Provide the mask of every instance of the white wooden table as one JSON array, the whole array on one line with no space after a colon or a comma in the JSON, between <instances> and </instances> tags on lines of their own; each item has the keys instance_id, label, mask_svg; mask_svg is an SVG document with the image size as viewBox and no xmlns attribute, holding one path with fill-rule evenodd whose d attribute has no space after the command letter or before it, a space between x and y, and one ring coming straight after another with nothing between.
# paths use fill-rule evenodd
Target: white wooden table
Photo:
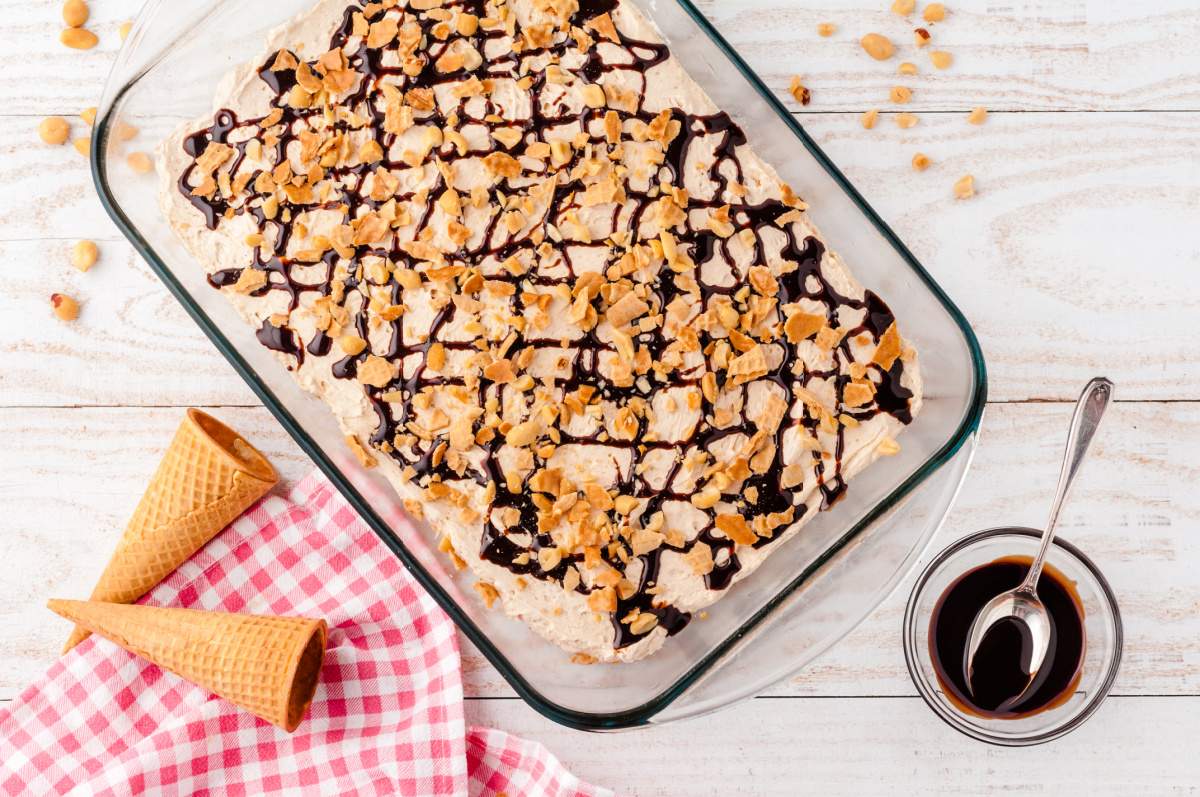
<instances>
[{"instance_id":1,"label":"white wooden table","mask_svg":"<svg viewBox=\"0 0 1200 797\"><path fill-rule=\"evenodd\" d=\"M599 737L560 729L529 710L477 654L465 651L469 720L545 741L578 775L628 793L668 795L1034 792L1059 795L1193 792L1200 781L1200 261L1200 4L1195 0L956 0L934 36L956 59L952 69L936 73L909 45L912 25L887 12L888 0L707 0L701 4L719 28L782 96L792 73L802 73L814 95L801 120L966 312L987 350L991 398L976 464L935 548L982 527L1003 523L1040 525L1052 489L1071 400L1087 378L1103 371L1119 384L1118 402L1062 521L1062 534L1090 554L1110 578L1124 613L1128 648L1113 696L1082 730L1046 747L1007 751L971 742L943 725L920 701L903 668L899 628L907 583L855 632L798 677L737 708L675 727ZM261 446L289 479L307 470L307 461L114 229L95 198L85 161L71 149L43 146L35 133L40 118L94 105L118 42L117 25L135 15L140 0L93 0L93 28L102 35L99 49L81 54L58 45L58 3L0 0L0 484L0 700L9 699L53 659L66 629L42 608L47 597L84 595L109 553L185 406L209 407ZM911 85L920 125L901 131L886 115L872 132L859 126L860 111L884 107L890 86ZM855 42L867 31L887 32L906 49L884 65L866 58ZM81 236L101 242L101 263L85 275L70 268L67 250ZM53 318L47 296L56 290L79 297L83 315L71 325ZM977 198L956 203L950 185L968 171L976 176ZM984 127L968 126L964 114L978 104L993 111ZM911 59L922 67L918 78L896 78L896 63ZM918 149L935 162L923 175L908 166ZM832 39L818 38L815 25L828 20L839 27Z\"/></svg>"}]
</instances>

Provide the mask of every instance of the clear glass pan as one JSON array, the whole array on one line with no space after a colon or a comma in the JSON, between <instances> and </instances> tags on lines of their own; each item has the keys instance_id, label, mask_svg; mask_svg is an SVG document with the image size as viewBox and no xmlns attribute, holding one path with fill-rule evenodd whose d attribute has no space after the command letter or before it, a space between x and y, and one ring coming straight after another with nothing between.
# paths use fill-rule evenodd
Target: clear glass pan
<instances>
[{"instance_id":1,"label":"clear glass pan","mask_svg":"<svg viewBox=\"0 0 1200 797\"><path fill-rule=\"evenodd\" d=\"M814 221L863 282L886 299L920 353L927 391L921 416L902 438L903 451L859 476L836 508L814 519L749 578L651 658L631 665L583 667L569 664L563 653L499 611L486 611L472 593L466 576L450 574L429 550L427 537L400 533L389 521L399 516L394 495L383 479L348 457L335 420L322 402L303 392L204 275L173 234L157 207L155 179L134 173L125 162L127 144L112 131L123 122L140 128L139 149L165 136L181 122L210 114L215 86L234 66L263 55L265 33L310 6L313 0L277 0L271 3L207 0L186 3L150 0L137 20L109 80L96 127L92 161L97 188L112 217L202 329L300 445L511 684L538 711L563 724L586 729L614 729L691 717L749 696L794 673L848 633L880 603L908 573L947 514L969 464L987 392L983 359L973 332L955 306L776 99L688 0L637 0L696 80L744 129L751 143L810 204Z\"/></svg>"}]
</instances>

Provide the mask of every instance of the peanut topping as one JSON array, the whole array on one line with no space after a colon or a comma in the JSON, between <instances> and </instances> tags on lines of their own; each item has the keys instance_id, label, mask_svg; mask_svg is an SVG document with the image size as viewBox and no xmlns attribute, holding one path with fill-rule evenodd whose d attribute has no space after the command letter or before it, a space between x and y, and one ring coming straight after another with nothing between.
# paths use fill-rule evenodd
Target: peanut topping
<instances>
[{"instance_id":1,"label":"peanut topping","mask_svg":"<svg viewBox=\"0 0 1200 797\"><path fill-rule=\"evenodd\" d=\"M934 2L927 5L923 11L922 17L925 21L930 23L937 22L944 20L946 15L946 10L943 4Z\"/></svg>"},{"instance_id":2,"label":"peanut topping","mask_svg":"<svg viewBox=\"0 0 1200 797\"><path fill-rule=\"evenodd\" d=\"M325 390L370 409L347 423L358 433L345 441L364 465L378 463L430 506L430 519L480 534L467 548L441 543L456 566L505 567L513 576L475 586L488 605L511 590L535 599L551 583L563 610L613 627L615 649L678 631L689 616L669 603L670 584L657 582L670 565L714 591L726 588L746 547L778 539L842 493L844 429L887 413L907 424L899 343L878 332L887 306L863 288L830 276L838 264L807 223L806 202L789 186L763 180L742 130L728 115L655 104L651 69L669 55L655 43L632 44L614 16L591 13L573 0L523 0L469 4L437 0L384 1L357 6L323 46L278 50L251 82L274 91L266 116L221 114L186 139L190 158L177 183L199 225L219 229L246 260L208 278L256 310L258 339ZM889 59L896 49L886 37L871 33L861 45L873 58ZM796 75L787 90L802 105L810 93ZM866 357L892 361L883 374Z\"/></svg>"},{"instance_id":3,"label":"peanut topping","mask_svg":"<svg viewBox=\"0 0 1200 797\"><path fill-rule=\"evenodd\" d=\"M836 24L827 22L817 24L817 33L822 37L831 37L836 31Z\"/></svg>"},{"instance_id":4,"label":"peanut topping","mask_svg":"<svg viewBox=\"0 0 1200 797\"><path fill-rule=\"evenodd\" d=\"M863 113L861 120L862 127L865 129L873 129L878 120L879 114L878 110L873 109Z\"/></svg>"},{"instance_id":5,"label":"peanut topping","mask_svg":"<svg viewBox=\"0 0 1200 797\"><path fill-rule=\"evenodd\" d=\"M980 106L973 109L968 115L967 120L970 124L977 125L982 125L986 121L988 113L987 109L981 106Z\"/></svg>"},{"instance_id":6,"label":"peanut topping","mask_svg":"<svg viewBox=\"0 0 1200 797\"><path fill-rule=\"evenodd\" d=\"M972 175L965 175L954 183L954 194L957 199L967 199L975 196L974 179Z\"/></svg>"},{"instance_id":7,"label":"peanut topping","mask_svg":"<svg viewBox=\"0 0 1200 797\"><path fill-rule=\"evenodd\" d=\"M924 171L931 165L931 161L929 157L923 153L917 152L919 153L914 154L911 161L914 169L918 171Z\"/></svg>"},{"instance_id":8,"label":"peanut topping","mask_svg":"<svg viewBox=\"0 0 1200 797\"><path fill-rule=\"evenodd\" d=\"M147 174L153 170L153 163L149 155L143 152L133 152L127 156L126 161L131 170L139 174Z\"/></svg>"}]
</instances>

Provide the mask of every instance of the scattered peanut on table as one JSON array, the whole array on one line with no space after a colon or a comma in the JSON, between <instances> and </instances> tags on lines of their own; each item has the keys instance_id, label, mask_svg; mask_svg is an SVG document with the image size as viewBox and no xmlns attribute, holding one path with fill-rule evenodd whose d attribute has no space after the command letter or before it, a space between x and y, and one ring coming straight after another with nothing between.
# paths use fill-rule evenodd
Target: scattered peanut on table
<instances>
[{"instance_id":1,"label":"scattered peanut on table","mask_svg":"<svg viewBox=\"0 0 1200 797\"><path fill-rule=\"evenodd\" d=\"M58 293L51 294L51 303L54 314L60 319L66 321L72 321L78 318L79 312L79 305L74 299L64 294Z\"/></svg>"},{"instance_id":2,"label":"scattered peanut on table","mask_svg":"<svg viewBox=\"0 0 1200 797\"><path fill-rule=\"evenodd\" d=\"M81 240L76 243L72 249L70 259L73 266L81 272L86 272L96 264L99 254L98 246L93 241L87 240Z\"/></svg>"},{"instance_id":3,"label":"scattered peanut on table","mask_svg":"<svg viewBox=\"0 0 1200 797\"><path fill-rule=\"evenodd\" d=\"M53 145L62 145L68 140L70 132L69 124L66 119L58 116L53 116L45 119L39 124L38 133L43 142Z\"/></svg>"}]
</instances>

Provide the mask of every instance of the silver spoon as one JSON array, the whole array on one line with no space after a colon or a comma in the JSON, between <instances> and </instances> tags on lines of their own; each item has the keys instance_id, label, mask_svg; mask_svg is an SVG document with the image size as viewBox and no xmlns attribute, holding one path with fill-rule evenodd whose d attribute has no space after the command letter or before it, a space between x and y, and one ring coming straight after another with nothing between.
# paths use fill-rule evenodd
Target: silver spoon
<instances>
[{"instance_id":1,"label":"silver spoon","mask_svg":"<svg viewBox=\"0 0 1200 797\"><path fill-rule=\"evenodd\" d=\"M1046 656L1051 630L1048 612L1038 597L1036 589L1048 551L1052 543L1060 510L1112 397L1114 386L1107 378L1095 378L1085 387L1075 407L1066 447L1066 453L1051 511L1039 551L1026 577L1018 587L995 597L980 610L973 621L968 639L966 680L969 691L973 692L972 683L975 656L982 641L996 624L1011 618L1024 624L1029 633L1030 644L1029 679L1019 694L1006 701L1010 705L1017 705L1037 676Z\"/></svg>"}]
</instances>

